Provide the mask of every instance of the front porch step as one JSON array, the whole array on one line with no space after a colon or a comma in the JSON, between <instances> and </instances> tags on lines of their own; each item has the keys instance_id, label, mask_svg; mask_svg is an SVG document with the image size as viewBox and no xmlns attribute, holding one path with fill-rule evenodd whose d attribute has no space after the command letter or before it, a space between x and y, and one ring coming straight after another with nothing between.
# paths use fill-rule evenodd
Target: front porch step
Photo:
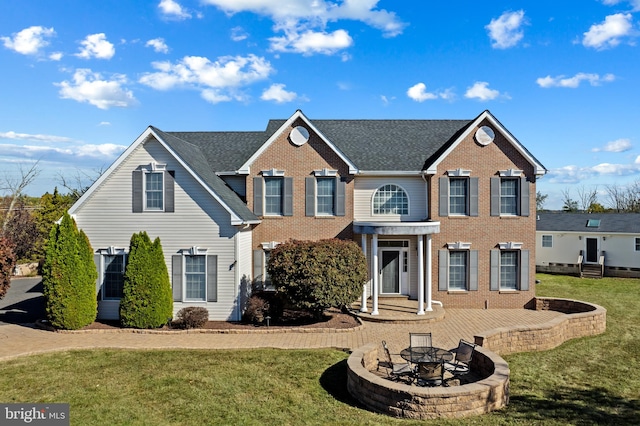
<instances>
[{"instance_id":1,"label":"front porch step","mask_svg":"<svg viewBox=\"0 0 640 426\"><path fill-rule=\"evenodd\" d=\"M582 265L581 276L581 277L588 278L598 278L596 279L602 278L602 270L600 265L590 265L584 264L586 265Z\"/></svg>"},{"instance_id":2,"label":"front porch step","mask_svg":"<svg viewBox=\"0 0 640 426\"><path fill-rule=\"evenodd\" d=\"M400 324L417 323L425 323L441 321L445 316L445 310L440 305L432 305L432 311L425 311L425 315L417 315L417 310L418 304L417 300L411 300L406 296L400 296L394 297L380 296L378 300L378 315L371 315L372 307L372 299L367 299L367 312L360 312L361 305L359 301L350 306L350 312L362 321L395 323Z\"/></svg>"}]
</instances>

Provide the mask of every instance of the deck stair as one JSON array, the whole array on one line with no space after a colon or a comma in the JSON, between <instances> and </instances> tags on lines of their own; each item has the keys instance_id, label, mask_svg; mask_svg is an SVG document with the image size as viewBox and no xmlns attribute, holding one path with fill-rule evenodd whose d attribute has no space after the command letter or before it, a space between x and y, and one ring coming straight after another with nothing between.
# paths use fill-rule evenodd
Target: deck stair
<instances>
[{"instance_id":1,"label":"deck stair","mask_svg":"<svg viewBox=\"0 0 640 426\"><path fill-rule=\"evenodd\" d=\"M602 278L602 269L601 265L597 264L582 264L581 273L581 277L586 278Z\"/></svg>"}]
</instances>

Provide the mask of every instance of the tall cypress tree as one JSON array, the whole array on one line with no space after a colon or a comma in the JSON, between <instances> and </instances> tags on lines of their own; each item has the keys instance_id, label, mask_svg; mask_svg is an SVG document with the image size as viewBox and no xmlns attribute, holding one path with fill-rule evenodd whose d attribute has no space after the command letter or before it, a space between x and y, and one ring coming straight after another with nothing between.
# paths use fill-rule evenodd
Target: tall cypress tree
<instances>
[{"instance_id":1,"label":"tall cypress tree","mask_svg":"<svg viewBox=\"0 0 640 426\"><path fill-rule=\"evenodd\" d=\"M120 315L121 323L124 327L143 328L157 328L162 326L170 320L173 314L173 304L170 281L159 237L152 243L147 233L143 231L132 236L130 244L128 261L126 267L124 276L123 295L120 302Z\"/></svg>"},{"instance_id":2,"label":"tall cypress tree","mask_svg":"<svg viewBox=\"0 0 640 426\"><path fill-rule=\"evenodd\" d=\"M45 261L43 267L43 294L45 298L45 307L48 320L55 327L63 329L78 329L90 324L95 320L97 313L97 301L95 284L97 277L97 273L93 260L93 251L87 237L83 232L78 230L75 223L68 213L64 213L62 220L51 229L45 253Z\"/></svg>"}]
</instances>

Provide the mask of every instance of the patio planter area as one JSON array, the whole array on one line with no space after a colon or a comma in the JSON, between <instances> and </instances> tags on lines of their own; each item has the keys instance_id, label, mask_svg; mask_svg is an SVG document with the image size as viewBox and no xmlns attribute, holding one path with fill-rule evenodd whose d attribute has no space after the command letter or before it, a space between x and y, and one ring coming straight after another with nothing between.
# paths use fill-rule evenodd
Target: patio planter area
<instances>
[{"instance_id":1,"label":"patio planter area","mask_svg":"<svg viewBox=\"0 0 640 426\"><path fill-rule=\"evenodd\" d=\"M478 346L470 367L480 378L477 382L456 386L420 387L389 380L373 373L377 367L378 345L371 343L353 351L347 362L347 385L349 393L370 410L396 417L419 419L454 418L483 414L503 407L508 404L509 392L509 369L507 363L497 354Z\"/></svg>"}]
</instances>

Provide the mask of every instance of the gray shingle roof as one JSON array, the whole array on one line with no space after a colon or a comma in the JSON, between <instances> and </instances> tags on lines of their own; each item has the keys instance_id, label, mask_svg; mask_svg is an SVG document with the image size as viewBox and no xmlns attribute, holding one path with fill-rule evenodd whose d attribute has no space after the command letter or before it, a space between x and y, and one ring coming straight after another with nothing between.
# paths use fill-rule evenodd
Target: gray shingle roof
<instances>
[{"instance_id":1,"label":"gray shingle roof","mask_svg":"<svg viewBox=\"0 0 640 426\"><path fill-rule=\"evenodd\" d=\"M313 125L361 170L372 171L419 171L425 169L428 160L444 150L473 120L311 120ZM287 121L285 120L270 120L264 132L170 132L166 133L197 146L215 171L230 171L239 169L264 142Z\"/></svg>"},{"instance_id":2,"label":"gray shingle roof","mask_svg":"<svg viewBox=\"0 0 640 426\"><path fill-rule=\"evenodd\" d=\"M225 204L239 216L244 221L255 221L259 220L248 208L244 202L240 199L234 191L229 188L221 178L217 176L210 164L208 158L198 146L179 138L173 134L166 133L154 127L151 127L158 136L173 149L180 158L187 163L192 170L223 200Z\"/></svg>"},{"instance_id":3,"label":"gray shingle roof","mask_svg":"<svg viewBox=\"0 0 640 426\"><path fill-rule=\"evenodd\" d=\"M636 213L604 213L600 214L592 213L538 213L538 219L536 223L536 230L541 231L599 233L627 233L640 234L640 214ZM600 227L587 227L587 221L593 219L600 219Z\"/></svg>"}]
</instances>

